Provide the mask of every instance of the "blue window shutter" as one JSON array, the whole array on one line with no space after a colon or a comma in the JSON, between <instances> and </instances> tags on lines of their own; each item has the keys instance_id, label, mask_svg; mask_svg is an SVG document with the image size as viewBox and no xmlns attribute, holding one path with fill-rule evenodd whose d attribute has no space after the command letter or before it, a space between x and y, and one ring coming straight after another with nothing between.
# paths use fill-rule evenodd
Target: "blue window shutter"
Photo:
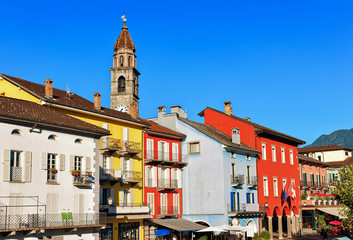
<instances>
[{"instance_id":1,"label":"blue window shutter","mask_svg":"<svg viewBox=\"0 0 353 240\"><path fill-rule=\"evenodd\" d=\"M248 205L250 202L250 193L246 193L246 199Z\"/></svg>"},{"instance_id":2,"label":"blue window shutter","mask_svg":"<svg viewBox=\"0 0 353 240\"><path fill-rule=\"evenodd\" d=\"M237 192L237 204L238 206L237 207L239 212L240 208L240 198L239 200L240 196L239 198L239 192Z\"/></svg>"},{"instance_id":3,"label":"blue window shutter","mask_svg":"<svg viewBox=\"0 0 353 240\"><path fill-rule=\"evenodd\" d=\"M234 210L234 196L233 192L230 193L231 201L231 212L235 211Z\"/></svg>"},{"instance_id":4,"label":"blue window shutter","mask_svg":"<svg viewBox=\"0 0 353 240\"><path fill-rule=\"evenodd\" d=\"M252 194L252 204L256 203L255 202L255 197L253 192Z\"/></svg>"}]
</instances>

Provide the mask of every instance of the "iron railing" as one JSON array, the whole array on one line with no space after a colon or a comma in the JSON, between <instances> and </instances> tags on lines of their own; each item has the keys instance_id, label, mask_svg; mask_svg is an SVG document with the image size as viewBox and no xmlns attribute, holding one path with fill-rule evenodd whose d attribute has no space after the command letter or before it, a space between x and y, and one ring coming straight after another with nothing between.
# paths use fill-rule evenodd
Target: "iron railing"
<instances>
[{"instance_id":1,"label":"iron railing","mask_svg":"<svg viewBox=\"0 0 353 240\"><path fill-rule=\"evenodd\" d=\"M106 149L118 151L122 151L135 152L137 153L141 151L141 143L132 141L119 139L115 138L107 137L103 137L102 140L102 149Z\"/></svg>"},{"instance_id":2,"label":"iron railing","mask_svg":"<svg viewBox=\"0 0 353 240\"><path fill-rule=\"evenodd\" d=\"M228 212L265 212L266 207L265 206L264 204L256 204L258 203L252 204L248 204L242 203L238 204L234 203L233 205L231 204L227 204L227 205Z\"/></svg>"},{"instance_id":3,"label":"iron railing","mask_svg":"<svg viewBox=\"0 0 353 240\"><path fill-rule=\"evenodd\" d=\"M140 152L141 150L141 144L137 142L126 140L124 141L123 142L123 146L122 150L124 151L133 152Z\"/></svg>"},{"instance_id":4,"label":"iron railing","mask_svg":"<svg viewBox=\"0 0 353 240\"><path fill-rule=\"evenodd\" d=\"M142 180L142 173L140 171L124 170L122 173L122 177L123 181L130 182L141 182Z\"/></svg>"},{"instance_id":5,"label":"iron railing","mask_svg":"<svg viewBox=\"0 0 353 240\"><path fill-rule=\"evenodd\" d=\"M106 213L73 213L70 219L66 216L66 218L61 214L30 214L8 215L0 215L0 231L8 231L12 230L17 231L23 229L46 228L52 228L81 227L85 227L101 225L105 225L106 217Z\"/></svg>"},{"instance_id":6,"label":"iron railing","mask_svg":"<svg viewBox=\"0 0 353 240\"><path fill-rule=\"evenodd\" d=\"M180 207L178 205L174 206L173 205L171 206L165 206L161 205L163 206L156 206L156 214L159 215L179 215L180 211Z\"/></svg>"},{"instance_id":7,"label":"iron railing","mask_svg":"<svg viewBox=\"0 0 353 240\"><path fill-rule=\"evenodd\" d=\"M73 185L78 186L90 186L92 182L92 175L89 173L80 173L77 175L73 175Z\"/></svg>"},{"instance_id":8,"label":"iron railing","mask_svg":"<svg viewBox=\"0 0 353 240\"><path fill-rule=\"evenodd\" d=\"M178 153L168 152L153 150L147 150L145 156L145 160L150 161L170 162L173 163L187 163L187 155Z\"/></svg>"},{"instance_id":9,"label":"iron railing","mask_svg":"<svg viewBox=\"0 0 353 240\"><path fill-rule=\"evenodd\" d=\"M174 179L159 179L159 183L158 187L161 188L178 188L178 180Z\"/></svg>"},{"instance_id":10,"label":"iron railing","mask_svg":"<svg viewBox=\"0 0 353 240\"><path fill-rule=\"evenodd\" d=\"M240 185L244 184L244 175L236 174L238 175L233 176L235 175L231 175L231 184L234 185Z\"/></svg>"},{"instance_id":11,"label":"iron railing","mask_svg":"<svg viewBox=\"0 0 353 240\"><path fill-rule=\"evenodd\" d=\"M22 180L22 167L11 167L11 176L10 181L21 182Z\"/></svg>"},{"instance_id":12,"label":"iron railing","mask_svg":"<svg viewBox=\"0 0 353 240\"><path fill-rule=\"evenodd\" d=\"M247 185L250 185L255 186L256 185L257 187L258 183L258 177L256 176L250 176L252 177L248 177L247 180Z\"/></svg>"},{"instance_id":13,"label":"iron railing","mask_svg":"<svg viewBox=\"0 0 353 240\"><path fill-rule=\"evenodd\" d=\"M100 167L100 177L101 179L105 179L114 177L114 170L109 168L108 170L108 168L104 168Z\"/></svg>"}]
</instances>

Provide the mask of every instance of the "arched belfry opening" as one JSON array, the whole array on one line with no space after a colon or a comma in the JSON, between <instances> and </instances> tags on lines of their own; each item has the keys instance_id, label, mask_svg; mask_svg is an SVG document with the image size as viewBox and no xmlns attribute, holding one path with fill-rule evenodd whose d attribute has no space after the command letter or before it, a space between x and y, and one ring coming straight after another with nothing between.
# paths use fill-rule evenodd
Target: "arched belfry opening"
<instances>
[{"instance_id":1,"label":"arched belfry opening","mask_svg":"<svg viewBox=\"0 0 353 240\"><path fill-rule=\"evenodd\" d=\"M120 76L118 80L118 92L125 92L126 90L126 81L124 77L122 76Z\"/></svg>"}]
</instances>

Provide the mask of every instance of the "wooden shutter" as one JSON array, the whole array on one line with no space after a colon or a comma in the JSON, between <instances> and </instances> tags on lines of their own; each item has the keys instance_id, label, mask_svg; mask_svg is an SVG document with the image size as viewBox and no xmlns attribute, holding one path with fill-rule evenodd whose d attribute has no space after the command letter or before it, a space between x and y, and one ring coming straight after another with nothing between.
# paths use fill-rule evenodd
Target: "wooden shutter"
<instances>
[{"instance_id":1,"label":"wooden shutter","mask_svg":"<svg viewBox=\"0 0 353 240\"><path fill-rule=\"evenodd\" d=\"M159 183L162 179L162 168L160 167L158 167L158 186L159 184Z\"/></svg>"},{"instance_id":2,"label":"wooden shutter","mask_svg":"<svg viewBox=\"0 0 353 240\"><path fill-rule=\"evenodd\" d=\"M79 211L79 194L75 194L74 197L74 207L73 211L74 213L78 213Z\"/></svg>"},{"instance_id":3,"label":"wooden shutter","mask_svg":"<svg viewBox=\"0 0 353 240\"><path fill-rule=\"evenodd\" d=\"M163 145L161 141L158 141L158 159L161 160L163 159L162 152L163 154L163 148L162 150L163 146Z\"/></svg>"},{"instance_id":4,"label":"wooden shutter","mask_svg":"<svg viewBox=\"0 0 353 240\"><path fill-rule=\"evenodd\" d=\"M74 169L74 155L70 155L70 171L73 171Z\"/></svg>"},{"instance_id":5,"label":"wooden shutter","mask_svg":"<svg viewBox=\"0 0 353 240\"><path fill-rule=\"evenodd\" d=\"M129 139L129 128L123 128L123 141L128 141Z\"/></svg>"},{"instance_id":6,"label":"wooden shutter","mask_svg":"<svg viewBox=\"0 0 353 240\"><path fill-rule=\"evenodd\" d=\"M164 145L164 154L165 154L164 158L165 160L169 160L170 153L169 148L169 143L165 142Z\"/></svg>"},{"instance_id":7,"label":"wooden shutter","mask_svg":"<svg viewBox=\"0 0 353 240\"><path fill-rule=\"evenodd\" d=\"M65 155L64 154L60 154L60 171L65 171Z\"/></svg>"},{"instance_id":8,"label":"wooden shutter","mask_svg":"<svg viewBox=\"0 0 353 240\"><path fill-rule=\"evenodd\" d=\"M48 153L44 153L43 151L42 156L42 170L47 170L47 163Z\"/></svg>"},{"instance_id":9,"label":"wooden shutter","mask_svg":"<svg viewBox=\"0 0 353 240\"><path fill-rule=\"evenodd\" d=\"M26 151L25 154L25 175L24 173L25 177L25 182L30 182L31 180L31 164L32 160L31 157L31 153L30 151Z\"/></svg>"},{"instance_id":10,"label":"wooden shutter","mask_svg":"<svg viewBox=\"0 0 353 240\"><path fill-rule=\"evenodd\" d=\"M87 157L85 158L86 162L86 170L84 171L89 172L91 171L91 158L89 157Z\"/></svg>"},{"instance_id":11,"label":"wooden shutter","mask_svg":"<svg viewBox=\"0 0 353 240\"><path fill-rule=\"evenodd\" d=\"M145 167L145 187L148 187L148 173L149 169L148 168L150 167L146 166Z\"/></svg>"},{"instance_id":12,"label":"wooden shutter","mask_svg":"<svg viewBox=\"0 0 353 240\"><path fill-rule=\"evenodd\" d=\"M182 174L181 176L182 172L180 169L177 169L177 176L178 184L178 188L182 188Z\"/></svg>"},{"instance_id":13,"label":"wooden shutter","mask_svg":"<svg viewBox=\"0 0 353 240\"><path fill-rule=\"evenodd\" d=\"M132 207L134 203L134 189L131 188L130 190L129 197L130 197L129 202L131 205Z\"/></svg>"},{"instance_id":14,"label":"wooden shutter","mask_svg":"<svg viewBox=\"0 0 353 240\"><path fill-rule=\"evenodd\" d=\"M3 181L10 181L10 150L5 149L4 152L4 167L3 171L4 169L3 176Z\"/></svg>"},{"instance_id":15,"label":"wooden shutter","mask_svg":"<svg viewBox=\"0 0 353 240\"><path fill-rule=\"evenodd\" d=\"M151 155L152 159L154 159L154 140L152 139L150 139L150 143Z\"/></svg>"},{"instance_id":16,"label":"wooden shutter","mask_svg":"<svg viewBox=\"0 0 353 240\"><path fill-rule=\"evenodd\" d=\"M130 158L129 161L129 170L132 171L133 171L133 158Z\"/></svg>"},{"instance_id":17,"label":"wooden shutter","mask_svg":"<svg viewBox=\"0 0 353 240\"><path fill-rule=\"evenodd\" d=\"M157 187L157 167L152 167L152 185L153 187Z\"/></svg>"},{"instance_id":18,"label":"wooden shutter","mask_svg":"<svg viewBox=\"0 0 353 240\"><path fill-rule=\"evenodd\" d=\"M120 190L119 193L119 205L122 206L124 201L124 190Z\"/></svg>"},{"instance_id":19,"label":"wooden shutter","mask_svg":"<svg viewBox=\"0 0 353 240\"><path fill-rule=\"evenodd\" d=\"M79 197L79 213L84 213L84 208L85 210L84 206L84 202L85 202L84 198L84 194L80 194Z\"/></svg>"}]
</instances>

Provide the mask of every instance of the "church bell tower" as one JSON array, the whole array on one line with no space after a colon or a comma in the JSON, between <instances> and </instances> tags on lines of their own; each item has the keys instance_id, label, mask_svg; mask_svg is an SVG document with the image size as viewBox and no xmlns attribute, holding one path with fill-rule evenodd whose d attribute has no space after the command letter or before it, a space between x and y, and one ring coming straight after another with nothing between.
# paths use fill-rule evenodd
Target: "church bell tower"
<instances>
[{"instance_id":1,"label":"church bell tower","mask_svg":"<svg viewBox=\"0 0 353 240\"><path fill-rule=\"evenodd\" d=\"M135 53L136 49L131 37L128 31L126 24L127 20L123 15L123 24L122 30L114 46L113 64L113 68L110 68L111 74L111 109L117 110L131 114L133 117L137 117L139 112L138 81L138 77L140 74L136 68L136 57Z\"/></svg>"}]
</instances>

